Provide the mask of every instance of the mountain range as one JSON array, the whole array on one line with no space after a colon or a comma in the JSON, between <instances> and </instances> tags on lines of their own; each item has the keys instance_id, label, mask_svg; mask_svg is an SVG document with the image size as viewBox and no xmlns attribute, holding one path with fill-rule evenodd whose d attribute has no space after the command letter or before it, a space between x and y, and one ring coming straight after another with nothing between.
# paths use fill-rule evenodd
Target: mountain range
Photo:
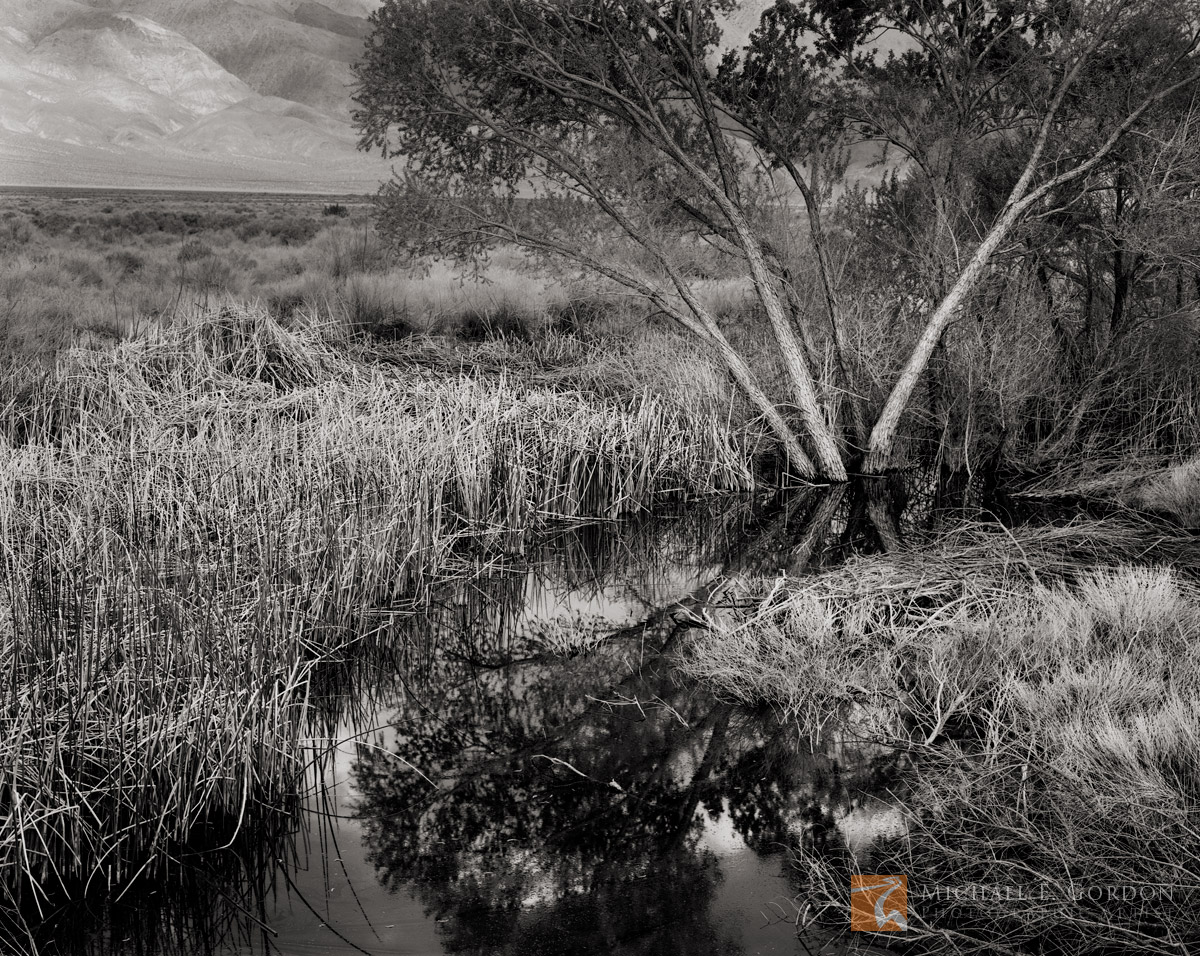
<instances>
[{"instance_id":1,"label":"mountain range","mask_svg":"<svg viewBox=\"0 0 1200 956\"><path fill-rule=\"evenodd\" d=\"M371 193L390 174L392 162L358 151L351 117L352 63L357 60L370 27L367 18L379 0L0 0L0 186L73 186ZM766 0L748 0L724 22L727 40L740 46L756 23Z\"/></svg>"},{"instance_id":2,"label":"mountain range","mask_svg":"<svg viewBox=\"0 0 1200 956\"><path fill-rule=\"evenodd\" d=\"M356 151L356 135L350 121L351 64L358 58L374 0L0 0L0 185L239 189L332 192L372 192L391 169L388 161Z\"/></svg>"}]
</instances>

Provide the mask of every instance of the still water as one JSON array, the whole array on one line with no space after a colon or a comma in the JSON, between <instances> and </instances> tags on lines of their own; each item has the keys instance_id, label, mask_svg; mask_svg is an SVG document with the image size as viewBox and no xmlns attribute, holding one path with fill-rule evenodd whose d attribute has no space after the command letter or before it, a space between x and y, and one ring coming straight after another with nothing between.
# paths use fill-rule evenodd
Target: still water
<instances>
[{"instance_id":1,"label":"still water","mask_svg":"<svg viewBox=\"0 0 1200 956\"><path fill-rule=\"evenodd\" d=\"M806 900L796 855L802 848L863 844L898 822L888 804L869 795L887 781L887 760L834 737L817 745L770 711L732 707L680 679L671 666L693 627L722 606L719 584L733 574L775 573L789 558L771 542L796 544L794 522L810 517L738 503L703 515L567 529L544 542L535 559L493 561L445 585L422 610L386 620L388 652L331 680L326 701L318 701L312 781L287 825L242 847L182 859L178 881L138 890L88 916L63 910L56 951L97 953L312 954L606 954L784 954L839 951L848 941L797 935Z\"/></svg>"}]
</instances>

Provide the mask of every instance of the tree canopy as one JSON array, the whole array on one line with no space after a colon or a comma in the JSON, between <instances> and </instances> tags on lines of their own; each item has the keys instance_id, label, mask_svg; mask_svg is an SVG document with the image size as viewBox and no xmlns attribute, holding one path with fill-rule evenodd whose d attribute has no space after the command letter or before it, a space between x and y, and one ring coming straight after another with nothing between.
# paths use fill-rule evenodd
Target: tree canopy
<instances>
[{"instance_id":1,"label":"tree canopy","mask_svg":"<svg viewBox=\"0 0 1200 956\"><path fill-rule=\"evenodd\" d=\"M730 17L740 5L730 0L387 0L377 12L357 76L361 144L400 158L400 171L381 193L383 229L414 250L476 256L494 243L514 243L574 264L641 296L711 349L778 436L793 467L802 474L841 481L849 459L877 472L891 466L897 427L934 350L1017 225L1078 201L1091 180L1130 157L1134 135L1177 133L1197 76L1197 9L1191 0L854 0L782 0L765 8L743 47L725 40ZM826 224L832 200L857 186L847 161L867 156L893 170L913 198L914 267L922 273L922 328L892 379L862 364L846 337L845 290L832 272ZM749 278L788 377L790 412L773 399L697 294L684 248L705 241ZM770 206L803 209L804 239L812 246L821 316L802 309L799 283L780 246ZM821 394L814 376L824 341L837 359L840 395ZM525 209L532 196L544 201L535 217Z\"/></svg>"}]
</instances>

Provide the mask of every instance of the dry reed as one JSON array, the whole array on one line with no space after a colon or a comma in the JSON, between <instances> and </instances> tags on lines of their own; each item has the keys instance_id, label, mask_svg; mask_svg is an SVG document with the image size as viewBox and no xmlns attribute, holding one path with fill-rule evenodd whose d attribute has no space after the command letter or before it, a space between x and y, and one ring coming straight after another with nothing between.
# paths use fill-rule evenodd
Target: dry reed
<instances>
[{"instance_id":1,"label":"dry reed","mask_svg":"<svg viewBox=\"0 0 1200 956\"><path fill-rule=\"evenodd\" d=\"M312 679L321 666L352 658L363 641L379 639L390 609L420 606L445 576L478 565L479 554L521 554L529 535L562 519L612 518L665 497L748 487L752 477L720 420L645 392L617 401L468 371L431 378L420 366L378 362L331 329L282 326L262 311L228 308L182 318L110 349L66 349L48 367L10 367L0 397L0 626L5 683L0 740L0 853L9 901L38 905L65 889L121 885L140 872L159 872L202 822L230 837L257 815L283 812L303 780Z\"/></svg>"}]
</instances>

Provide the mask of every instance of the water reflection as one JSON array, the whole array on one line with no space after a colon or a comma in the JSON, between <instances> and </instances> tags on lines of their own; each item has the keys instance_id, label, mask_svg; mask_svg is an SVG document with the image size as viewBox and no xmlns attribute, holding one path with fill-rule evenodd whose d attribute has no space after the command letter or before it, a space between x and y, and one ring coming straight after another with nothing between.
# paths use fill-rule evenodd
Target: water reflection
<instances>
[{"instance_id":1,"label":"water reflection","mask_svg":"<svg viewBox=\"0 0 1200 956\"><path fill-rule=\"evenodd\" d=\"M832 849L854 836L856 792L876 786L889 771L886 759L831 736L817 751L768 711L747 713L679 682L670 657L685 628L703 625L706 603L730 574L798 571L844 548L868 546L867 500L835 493L722 503L687 515L565 528L524 555L464 555L460 573L406 607L362 609L364 635L354 656L324 664L312 687L314 758L312 789L303 807L274 815L267 830L246 827L234 847L201 855L183 848L169 886L134 886L120 902L90 894L34 925L29 951L100 954L369 953L673 954L803 952L792 925L799 891L788 856L801 841Z\"/></svg>"},{"instance_id":2,"label":"water reflection","mask_svg":"<svg viewBox=\"0 0 1200 956\"><path fill-rule=\"evenodd\" d=\"M713 772L725 749L731 710L695 702L662 686L663 678L631 676L610 689L612 703L591 703L581 714L582 689L596 690L596 677L623 662L610 651L575 666L455 682L453 691L400 709L395 744L386 748L362 748L355 769L371 858L385 884L399 890L412 882L428 914L443 923L444 941L449 952L632 952L681 953L733 951L733 945L710 920L709 909L720 872L714 853L699 842L699 808L720 795Z\"/></svg>"},{"instance_id":3,"label":"water reflection","mask_svg":"<svg viewBox=\"0 0 1200 956\"><path fill-rule=\"evenodd\" d=\"M445 653L395 695L390 730L359 746L353 772L369 855L382 883L397 893L411 893L438 924L442 945L451 953L728 953L796 950L787 851L803 839L824 847L843 839L835 818L878 767L834 741L831 752L806 753L794 729L780 725L769 711L748 714L678 681L666 654L683 628L698 624L711 582L734 567L759 571L802 561L826 547L840 497L793 498L777 509L745 516L733 553L710 547L672 556L673 593L691 597L668 606L644 596L656 583L644 577L634 585L627 566L613 579L577 576L563 593L542 583L522 597L524 611L483 631L470 631L471 659ZM606 634L604 641L579 641L582 654L566 659L527 654L557 610ZM772 860L774 876L741 888L733 901L722 884L738 853ZM605 607L604 613L580 613L578 602ZM641 623L618 628L623 612Z\"/></svg>"}]
</instances>

